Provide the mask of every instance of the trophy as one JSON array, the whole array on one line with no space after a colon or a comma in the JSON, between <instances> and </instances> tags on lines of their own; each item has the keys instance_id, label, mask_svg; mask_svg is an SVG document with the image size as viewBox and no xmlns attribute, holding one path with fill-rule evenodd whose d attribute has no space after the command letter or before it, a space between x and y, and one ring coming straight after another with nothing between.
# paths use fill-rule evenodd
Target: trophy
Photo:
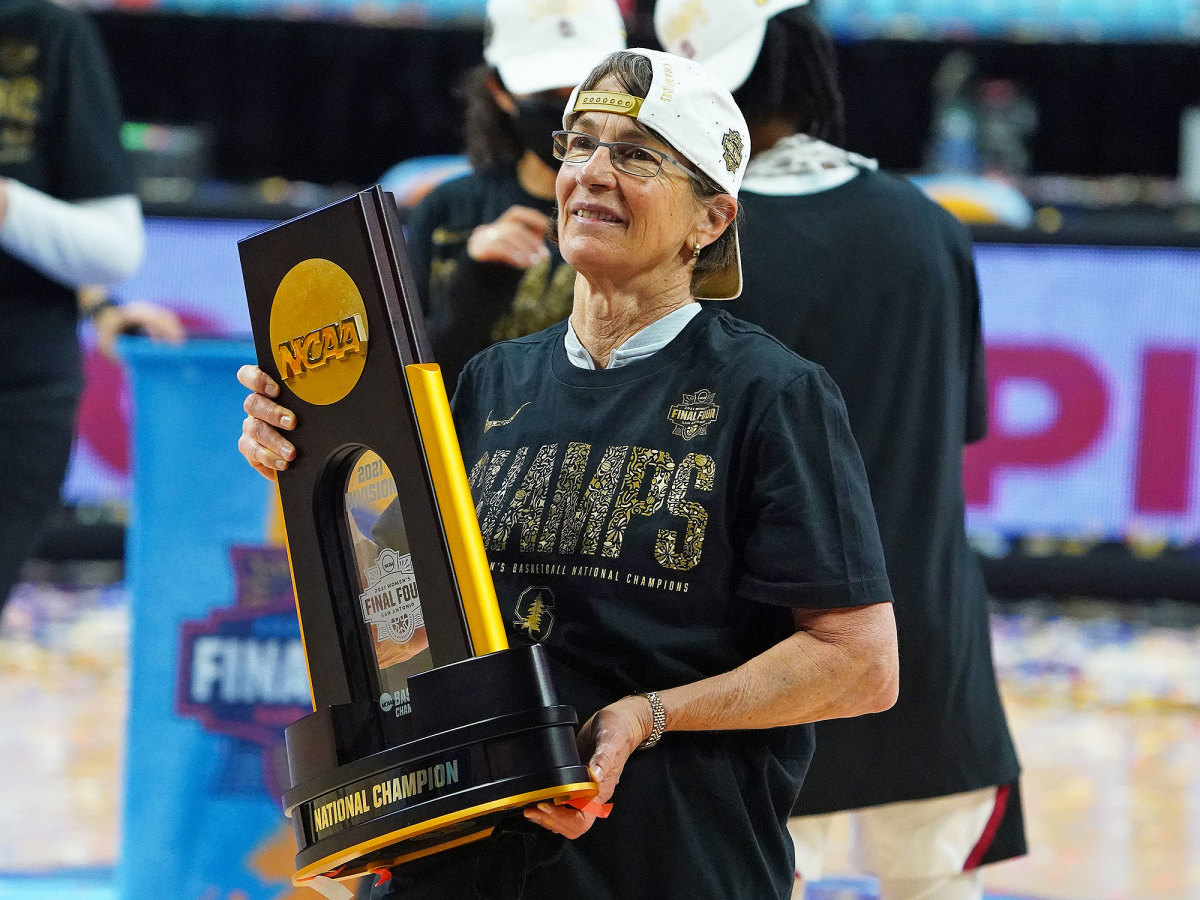
<instances>
[{"instance_id":1,"label":"trophy","mask_svg":"<svg viewBox=\"0 0 1200 900\"><path fill-rule=\"evenodd\" d=\"M285 729L291 786L282 799L297 841L294 884L321 877L345 879L485 838L508 811L545 800L585 807L597 792L575 746L576 711L558 701L542 647L508 648L441 375L432 358L393 199L377 186L241 240L239 250L259 366L280 384L279 402L297 413L296 458L278 478L288 554L315 711Z\"/></svg>"}]
</instances>

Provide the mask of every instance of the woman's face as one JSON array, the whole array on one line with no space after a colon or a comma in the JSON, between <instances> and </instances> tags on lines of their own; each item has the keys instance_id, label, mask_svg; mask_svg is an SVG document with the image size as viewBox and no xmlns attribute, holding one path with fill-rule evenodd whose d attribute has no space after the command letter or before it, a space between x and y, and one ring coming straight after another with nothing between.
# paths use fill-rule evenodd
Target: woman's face
<instances>
[{"instance_id":1,"label":"woman's face","mask_svg":"<svg viewBox=\"0 0 1200 900\"><path fill-rule=\"evenodd\" d=\"M675 280L689 278L693 243L698 237L703 246L715 238L707 209L695 198L689 176L667 160L657 176L647 178L625 173L613 168L607 147L599 147L586 163L561 165L555 182L559 212L558 232L561 255L591 282L606 281L624 282L634 277L656 274ZM650 136L628 116L590 111L576 118L571 130L587 133L605 142L630 141L663 151L689 165L672 147ZM598 90L618 89L607 79L596 86Z\"/></svg>"}]
</instances>

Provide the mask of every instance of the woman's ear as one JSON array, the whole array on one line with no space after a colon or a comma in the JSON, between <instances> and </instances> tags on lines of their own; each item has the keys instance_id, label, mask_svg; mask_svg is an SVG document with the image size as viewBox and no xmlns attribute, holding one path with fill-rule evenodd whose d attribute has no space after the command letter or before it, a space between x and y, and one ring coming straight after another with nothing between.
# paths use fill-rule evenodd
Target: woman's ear
<instances>
[{"instance_id":1,"label":"woman's ear","mask_svg":"<svg viewBox=\"0 0 1200 900\"><path fill-rule=\"evenodd\" d=\"M700 217L698 232L702 246L707 246L716 240L735 219L738 207L737 200L730 194L722 193L708 200Z\"/></svg>"},{"instance_id":2,"label":"woman's ear","mask_svg":"<svg viewBox=\"0 0 1200 900\"><path fill-rule=\"evenodd\" d=\"M513 97L502 85L495 72L489 73L485 81L486 87L498 107L507 114L512 115L516 113L517 108Z\"/></svg>"}]
</instances>

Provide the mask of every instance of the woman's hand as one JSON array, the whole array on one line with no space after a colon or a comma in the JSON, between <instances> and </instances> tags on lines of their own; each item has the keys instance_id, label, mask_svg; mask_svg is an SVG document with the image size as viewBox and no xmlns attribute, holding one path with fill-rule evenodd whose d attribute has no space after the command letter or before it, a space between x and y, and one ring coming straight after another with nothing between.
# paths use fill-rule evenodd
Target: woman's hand
<instances>
[{"instance_id":1,"label":"woman's hand","mask_svg":"<svg viewBox=\"0 0 1200 900\"><path fill-rule=\"evenodd\" d=\"M595 799L600 803L607 803L613 795L629 756L651 733L653 722L649 701L639 696L628 696L600 710L580 729L577 739L581 757L589 758L588 768L593 780L598 783L599 789ZM525 818L570 839L576 839L589 830L596 818L594 814L546 801L524 811Z\"/></svg>"},{"instance_id":2,"label":"woman's hand","mask_svg":"<svg viewBox=\"0 0 1200 900\"><path fill-rule=\"evenodd\" d=\"M545 234L550 221L548 217L539 211L529 207L515 205L510 207L494 222L476 227L467 241L467 254L477 262L498 262L520 269L526 269L548 258L549 252L545 242Z\"/></svg>"},{"instance_id":3,"label":"woman's hand","mask_svg":"<svg viewBox=\"0 0 1200 900\"><path fill-rule=\"evenodd\" d=\"M295 414L271 400L279 394L278 385L256 365L244 365L237 372L238 381L253 392L245 399L244 408L247 414L238 443L238 449L254 469L270 480L274 480L278 470L286 469L289 461L295 458L295 448L277 429L292 430L296 423Z\"/></svg>"}]
</instances>

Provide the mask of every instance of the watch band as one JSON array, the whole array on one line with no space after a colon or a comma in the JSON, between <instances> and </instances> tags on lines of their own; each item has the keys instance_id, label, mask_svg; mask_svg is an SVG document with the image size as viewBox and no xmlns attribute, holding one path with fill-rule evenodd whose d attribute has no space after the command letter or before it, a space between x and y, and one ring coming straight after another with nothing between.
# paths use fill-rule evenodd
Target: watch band
<instances>
[{"instance_id":1,"label":"watch band","mask_svg":"<svg viewBox=\"0 0 1200 900\"><path fill-rule=\"evenodd\" d=\"M652 747L659 742L664 732L666 721L665 709L657 691L639 692L639 695L645 697L650 704L652 712L652 730L646 740L639 744L637 749L646 749Z\"/></svg>"}]
</instances>

